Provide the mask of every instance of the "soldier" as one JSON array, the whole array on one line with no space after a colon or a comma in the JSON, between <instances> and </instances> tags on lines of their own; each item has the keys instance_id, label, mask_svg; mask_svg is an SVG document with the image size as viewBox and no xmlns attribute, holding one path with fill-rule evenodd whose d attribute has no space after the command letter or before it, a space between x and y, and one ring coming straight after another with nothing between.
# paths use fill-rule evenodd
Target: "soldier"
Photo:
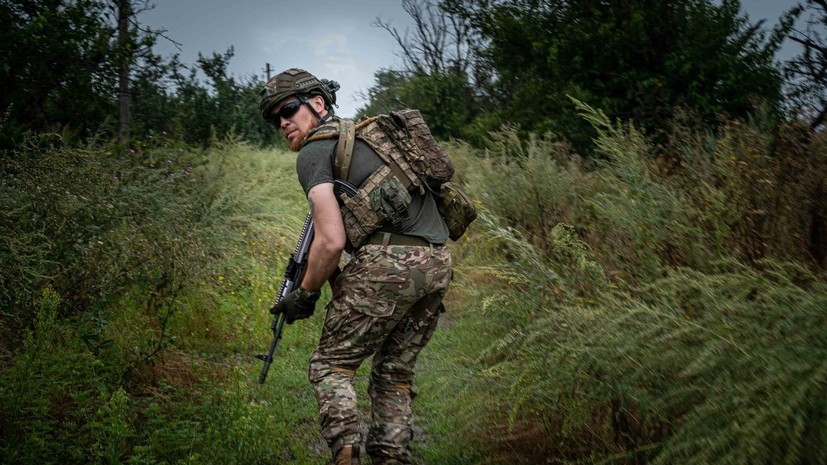
<instances>
[{"instance_id":1,"label":"soldier","mask_svg":"<svg viewBox=\"0 0 827 465\"><path fill-rule=\"evenodd\" d=\"M348 228L361 226L344 220L341 200L334 188L334 167L337 139L325 139L302 143L322 124L338 120L333 111L338 84L317 78L303 69L289 69L269 80L261 93L260 110L263 117L277 126L292 151L299 151L296 167L299 180L307 196L315 227L315 235L308 256L306 272L299 287L280 301L270 312L284 312L288 323L312 316L324 281L331 280L333 297L329 304L319 344L310 360L309 379L314 388L319 408L322 433L332 451L335 465L358 464L363 435L360 430L354 381L355 371L366 358L373 356L370 378L371 423L364 445L374 464L410 464L412 383L417 356L433 334L443 307L441 303L452 276L452 259L446 243L449 233L430 191L398 192L399 184L367 182L385 165L373 149L357 137L346 181L366 191L366 197L402 207L398 218L388 218L358 247L352 246ZM338 262L345 249L353 256L339 273Z\"/></svg>"}]
</instances>

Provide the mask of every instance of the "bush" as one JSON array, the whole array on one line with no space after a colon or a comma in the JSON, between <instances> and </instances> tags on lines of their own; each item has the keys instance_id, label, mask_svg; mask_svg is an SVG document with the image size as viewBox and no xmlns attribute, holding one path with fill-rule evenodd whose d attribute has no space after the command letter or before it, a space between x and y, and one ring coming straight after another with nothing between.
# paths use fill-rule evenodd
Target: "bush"
<instances>
[{"instance_id":1,"label":"bush","mask_svg":"<svg viewBox=\"0 0 827 465\"><path fill-rule=\"evenodd\" d=\"M235 141L216 141L210 151L185 151L162 139L119 157L105 150L66 147L57 136L39 136L0 158L0 188L4 204L0 212L1 306L4 324L0 333L0 454L10 463L174 463L223 463L255 461L275 453L263 444L268 432L257 426L239 430L238 422L262 411L249 404L248 393L238 387L244 374L230 369L238 352L246 357L266 346L269 301L274 297L289 247L293 247L307 208L293 173L295 157L257 151ZM218 442L223 449L212 462L197 451L209 449ZM259 448L232 452L237 444L257 441ZM236 435L229 437L209 425L232 429ZM214 408L218 398L226 407Z\"/></svg>"},{"instance_id":2,"label":"bush","mask_svg":"<svg viewBox=\"0 0 827 465\"><path fill-rule=\"evenodd\" d=\"M477 299L512 327L478 358L484 376L471 384L469 398L497 403L469 409L481 417L471 441L487 448L491 463L822 463L827 460L825 382L827 283L823 274L823 238L812 238L824 220L823 194L825 174L823 134L802 132L795 123L760 132L757 123L728 122L717 136L683 127L675 129L669 146L654 149L632 124L610 122L600 111L576 103L599 134L594 143L601 160L585 164L553 137L521 139L508 129L482 154L459 144L451 149L462 165L479 167L464 174L470 193L482 203L483 211L468 240L485 251L472 257L493 271Z\"/></svg>"},{"instance_id":3,"label":"bush","mask_svg":"<svg viewBox=\"0 0 827 465\"><path fill-rule=\"evenodd\" d=\"M825 369L827 319L822 309L827 305L827 285L801 267L767 262L761 272L735 262L721 263L718 273L707 274L687 269L676 269L633 294L603 295L592 305L548 305L535 309L536 317L491 349L483 359L491 366L486 373L496 385L508 386L502 398L513 428L531 422L535 438L545 437L537 456L523 457L528 464L542 456L573 460L590 453L595 459L613 457L622 463L762 463L807 463L806 459L825 458ZM534 298L514 295L507 311L531 308Z\"/></svg>"}]
</instances>

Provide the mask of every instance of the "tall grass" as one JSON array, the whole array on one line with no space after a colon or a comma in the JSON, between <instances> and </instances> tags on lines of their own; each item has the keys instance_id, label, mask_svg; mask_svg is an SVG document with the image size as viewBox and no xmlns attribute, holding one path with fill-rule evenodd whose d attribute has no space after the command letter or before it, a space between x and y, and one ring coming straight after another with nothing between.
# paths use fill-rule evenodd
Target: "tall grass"
<instances>
[{"instance_id":1,"label":"tall grass","mask_svg":"<svg viewBox=\"0 0 827 465\"><path fill-rule=\"evenodd\" d=\"M440 328L418 361L415 442L416 462L463 465L482 463L621 463L822 464L827 462L825 387L827 351L826 209L825 136L791 124L766 132L753 123L728 123L716 134L677 124L667 146L655 147L631 124L609 121L602 113L577 102L580 112L597 128L597 160L581 159L564 141L551 135L519 139L513 129L494 134L489 150L477 151L460 142L449 144L459 179L478 202L482 214L463 239L452 246L457 265ZM260 365L250 357L269 343L269 308L308 207L294 176L294 155L253 149L236 141L215 141L210 151L191 151L159 139L121 158L100 149L67 147L56 137L43 135L0 157L0 313L0 456L4 463L248 464L252 463L323 464L330 456L316 426L316 405L306 379L306 363L320 332L320 315L287 328L265 386L256 385ZM358 390L365 392L365 366L359 372Z\"/></svg>"},{"instance_id":2,"label":"tall grass","mask_svg":"<svg viewBox=\"0 0 827 465\"><path fill-rule=\"evenodd\" d=\"M4 463L245 463L279 461L278 456L314 457L312 447L319 432L309 427L298 441L289 440L291 431L313 416L312 395L304 389L304 369L275 364L270 378L273 389L251 390L255 376L252 355L267 346L270 315L266 311L275 295L288 252L294 244L307 208L294 174L295 156L253 149L232 140L217 144L209 151L184 150L162 141L120 158L104 150L67 147L55 135L35 138L0 160L2 200L0 236L2 330L0 334L0 451ZM286 353L312 344L312 335L287 334L281 348ZM290 412L274 422L277 412Z\"/></svg>"},{"instance_id":3,"label":"tall grass","mask_svg":"<svg viewBox=\"0 0 827 465\"><path fill-rule=\"evenodd\" d=\"M552 137L517 140L511 131L500 134L487 152L477 153L462 145L454 146L455 156L476 167L466 172L467 186L484 208L473 239L480 249L470 259L487 263L488 277L480 303L494 300L498 319L512 325L475 360L485 376L474 381L467 397L484 399L473 410L484 426L470 435L487 451L488 463L825 463L827 459L827 410L824 360L827 355L827 291L819 240L811 234L825 218L822 196L825 177L823 134L808 134L793 126L780 127L775 134L760 134L748 124L730 123L716 136L677 127L671 146L656 149L630 124L611 122L599 111L575 102L599 133L595 143L602 160L586 165Z\"/></svg>"}]
</instances>

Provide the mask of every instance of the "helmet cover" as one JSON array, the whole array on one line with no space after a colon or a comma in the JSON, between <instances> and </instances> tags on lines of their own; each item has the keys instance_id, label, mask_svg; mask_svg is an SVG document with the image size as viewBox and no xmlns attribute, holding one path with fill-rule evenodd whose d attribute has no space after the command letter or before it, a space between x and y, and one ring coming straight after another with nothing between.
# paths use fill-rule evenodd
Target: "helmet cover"
<instances>
[{"instance_id":1,"label":"helmet cover","mask_svg":"<svg viewBox=\"0 0 827 465\"><path fill-rule=\"evenodd\" d=\"M269 121L272 110L283 100L294 95L321 95L327 107L336 104L336 97L335 92L339 87L338 83L324 79L320 80L312 74L304 70L296 68L291 68L273 77L265 84L260 93L260 112L263 118Z\"/></svg>"}]
</instances>

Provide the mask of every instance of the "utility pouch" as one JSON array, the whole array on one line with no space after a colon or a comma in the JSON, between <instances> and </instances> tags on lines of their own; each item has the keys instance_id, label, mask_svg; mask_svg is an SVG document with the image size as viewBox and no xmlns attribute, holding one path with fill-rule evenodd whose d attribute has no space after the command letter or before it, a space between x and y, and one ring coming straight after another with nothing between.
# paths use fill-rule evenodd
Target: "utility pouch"
<instances>
[{"instance_id":1,"label":"utility pouch","mask_svg":"<svg viewBox=\"0 0 827 465\"><path fill-rule=\"evenodd\" d=\"M381 217L383 217L395 227L400 226L403 220L408 219L408 206L410 205L412 198L403 185L397 180L395 176L391 175L385 179L383 183L375 190L371 194L371 202L374 208Z\"/></svg>"},{"instance_id":2,"label":"utility pouch","mask_svg":"<svg viewBox=\"0 0 827 465\"><path fill-rule=\"evenodd\" d=\"M473 202L457 183L449 181L442 184L439 195L436 199L438 209L449 230L449 236L451 240L456 241L462 236L468 227L477 218L477 209Z\"/></svg>"},{"instance_id":3,"label":"utility pouch","mask_svg":"<svg viewBox=\"0 0 827 465\"><path fill-rule=\"evenodd\" d=\"M373 234L378 228L381 222L377 214L370 206L365 193L360 191L355 197L343 198L344 202L342 208L343 221L348 241L353 249L357 248L363 244L365 240Z\"/></svg>"},{"instance_id":4,"label":"utility pouch","mask_svg":"<svg viewBox=\"0 0 827 465\"><path fill-rule=\"evenodd\" d=\"M396 179L388 165L383 165L367 179L353 197L349 197L345 194L341 195L344 224L347 237L353 248L357 248L363 244L366 239L379 229L386 220L393 222L400 222L407 217L407 211L411 198L406 189Z\"/></svg>"}]
</instances>

